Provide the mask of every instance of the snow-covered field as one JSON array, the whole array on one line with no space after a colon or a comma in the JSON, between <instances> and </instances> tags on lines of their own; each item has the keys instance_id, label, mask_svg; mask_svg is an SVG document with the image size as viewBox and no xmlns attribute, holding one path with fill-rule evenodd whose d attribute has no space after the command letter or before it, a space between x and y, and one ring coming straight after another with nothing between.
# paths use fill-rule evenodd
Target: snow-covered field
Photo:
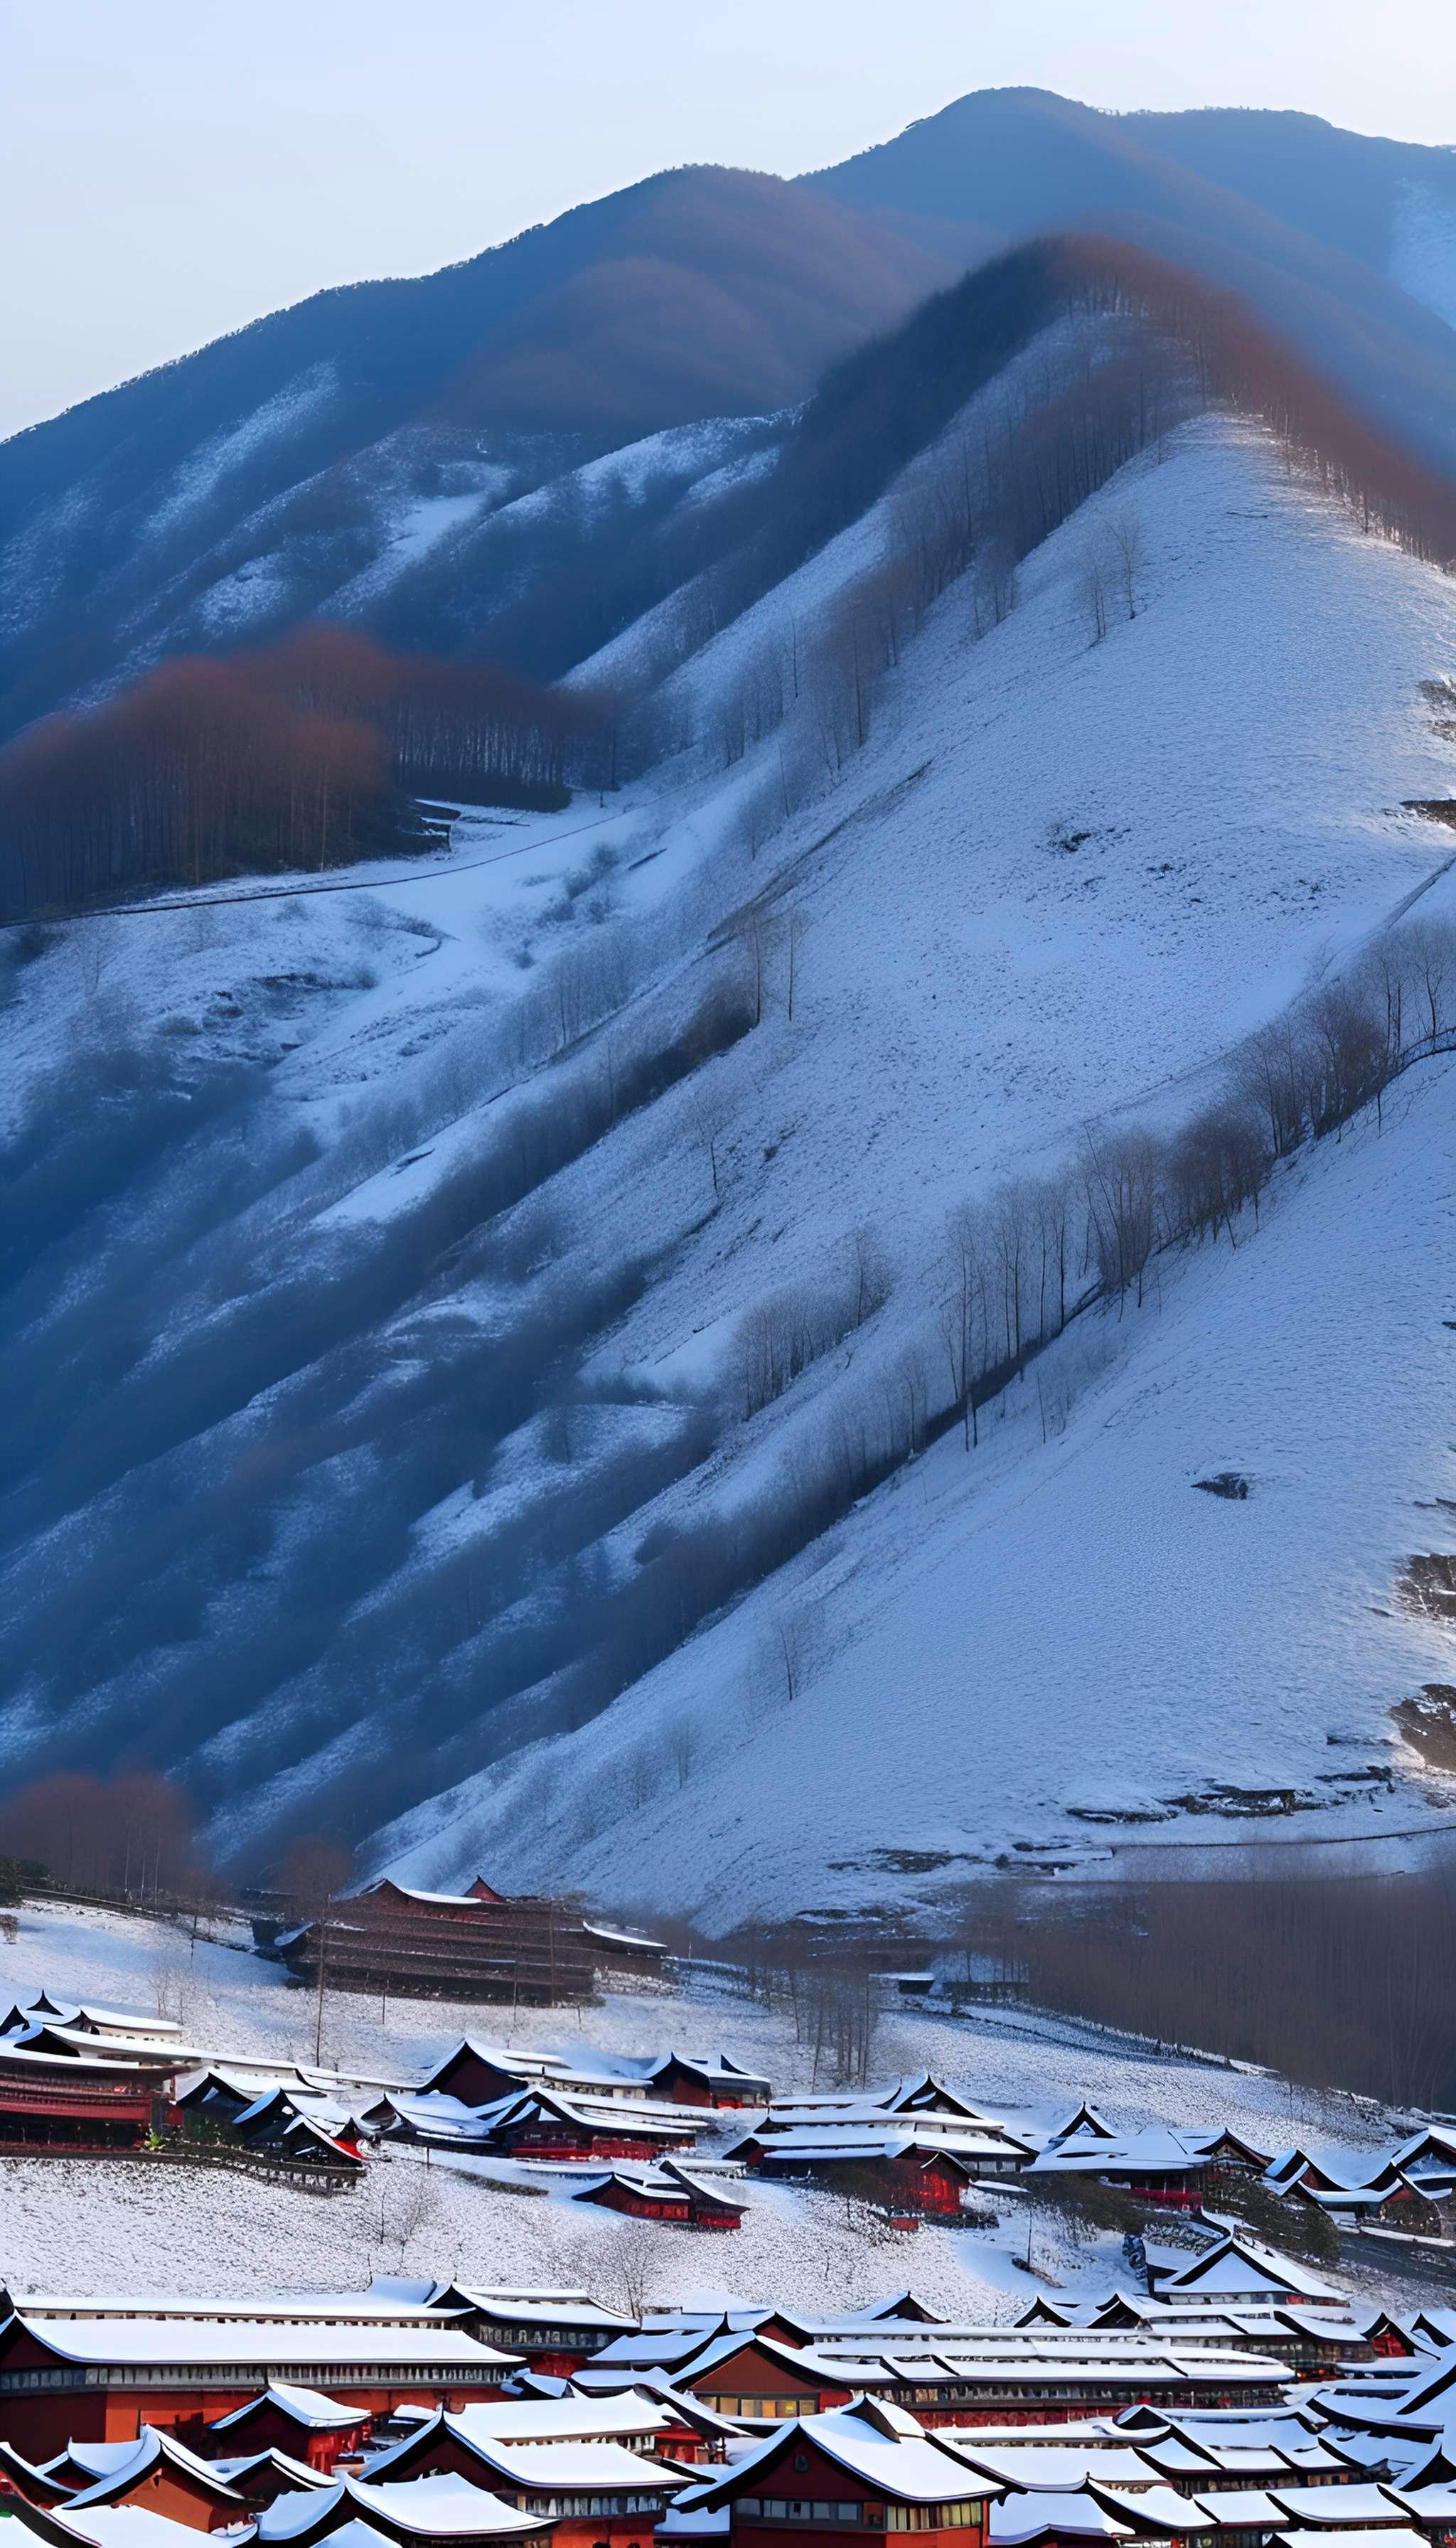
<instances>
[{"instance_id":1,"label":"snow-covered field","mask_svg":"<svg viewBox=\"0 0 1456 2548\"><path fill-rule=\"evenodd\" d=\"M15 977L0 1028L11 1106L47 1087L62 1046L104 1067L118 1045L250 1069L244 1107L194 1139L187 1177L139 1182L21 1340L70 1378L73 1331L91 1321L109 1424L84 1398L65 1485L24 1503L28 1530L2 1587L27 1650L0 1747L29 1762L58 1707L88 1741L156 1743L215 1801L226 1846L365 1787L375 1860L431 1881L475 1871L726 1923L751 1914L919 1903L1002 1859L1106 1862L1111 1815L1213 1844L1439 1827L1444 1797L1390 1737L1390 1705L1450 1671L1445 1634L1401 1615L1392 1592L1411 1551L1449 1548L1448 1329L1455 1086L1444 1063L1415 1070L1386 1110L1278 1178L1258 1231L1164 1266L1142 1309L1086 1317L990 1416L973 1457L947 1439L578 1731L548 1737L554 1664L499 1698L493 1634L530 1641L549 1596L574 1607L630 1579L648 1530L747 1506L934 1327L947 1210L1074 1157L1086 1124L1171 1123L1209 1091L1233 1041L1349 958L1402 907L1456 916L1449 835L1401 805L1452 792L1455 762L1418 689L1456 665L1451 582L1350 527L1252 430L1205 419L1124 473L1027 563L1013 615L978 643L954 586L877 702L868 746L753 856L740 818L774 773L774 740L725 773L704 745L609 803L545 820L480 814L459 824L450 855L361 892L228 902L85 924ZM756 1031L595 1141L540 1189L509 1280L469 1241L437 1258L430 1216L523 1109L659 1044L709 978L746 962L734 932L751 897L794 934L778 929ZM568 1414L536 1402L498 1441L468 1378L415 1433L389 1429L436 1351L490 1346L519 1307L576 1301L632 1266L584 1338ZM857 1228L889 1258L895 1286L878 1316L749 1423L738 1417L737 1329L766 1294L842 1279ZM873 521L805 569L675 683L703 720L755 642L814 616L873 547ZM582 1525L583 1491L707 1409L715 1439L688 1473ZM521 1023L602 963L617 970L612 1019L544 1069ZM1133 519L1140 552L1136 609L1092 646L1081 591L1087 546ZM340 1362L327 1329L295 1347L301 1287L325 1304L374 1248L395 1285ZM479 1621L506 1548L536 1530L549 1552L503 1622ZM1214 1785L1294 1791L1299 1810L1266 1823L1218 1812ZM243 1315L278 1302L278 1349L254 1320L245 1388L217 1383ZM1254 1482L1242 1503L1194 1493L1194 1480L1232 1467ZM360 1528L385 1494L413 1498L359 1559ZM321 1584L334 1603L314 1646L294 1632ZM464 1607L441 1571L473 1552L481 1573ZM168 1427L150 1411L185 1384L186 1418Z\"/></svg>"},{"instance_id":2,"label":"snow-covered field","mask_svg":"<svg viewBox=\"0 0 1456 2548\"><path fill-rule=\"evenodd\" d=\"M361 2189L325 2200L229 2175L149 2172L122 2161L0 2157L0 2277L10 2289L80 2294L358 2287L377 2271L458 2275L481 2284L585 2285L609 2304L625 2305L629 2260L648 2257L655 2299L677 2301L706 2284L824 2310L910 2284L950 2314L992 2321L1011 2318L1046 2284L1102 2286L1117 2269L1116 2241L1070 2245L1064 2222L1001 2187L988 2194L999 2228L964 2231L927 2224L912 2233L872 2235L838 2196L754 2182L743 2230L710 2245L690 2233L617 2219L562 2195L503 2191L473 2166L401 2150L374 2159ZM999 2012L971 2025L896 2008L884 2015L873 2048L876 2080L930 2066L991 2107L1061 2115L1085 2095L1115 2122L1229 2123L1268 2144L1368 2149L1393 2137L1378 2113L1220 2063L1150 2056L1071 2024ZM111 1913L26 1906L15 1947L0 1949L0 1993L36 1988L177 2018L207 2049L314 2058L314 2002L229 1931L227 1944ZM324 2058L415 2078L464 2031L488 2042L635 2050L720 2047L787 2088L810 2085L811 2063L785 2013L741 1997L711 1966L670 1992L610 1993L592 2010L517 2013L392 2002L336 1994L325 2003ZM1384 2259L1379 2272L1341 2278L1393 2289Z\"/></svg>"}]
</instances>

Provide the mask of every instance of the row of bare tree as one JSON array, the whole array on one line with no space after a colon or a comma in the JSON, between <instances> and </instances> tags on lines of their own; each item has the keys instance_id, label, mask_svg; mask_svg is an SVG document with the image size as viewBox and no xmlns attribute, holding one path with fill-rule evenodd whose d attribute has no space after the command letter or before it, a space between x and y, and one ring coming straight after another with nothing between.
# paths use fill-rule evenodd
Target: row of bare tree
<instances>
[{"instance_id":1,"label":"row of bare tree","mask_svg":"<svg viewBox=\"0 0 1456 2548\"><path fill-rule=\"evenodd\" d=\"M1009 1181L975 1204L963 1200L949 1213L930 1272L935 1309L893 1356L868 1369L865 1380L832 1395L822 1419L797 1433L785 1454L785 1508L795 1515L793 1542L799 1546L952 1425L960 1425L967 1451L979 1444L982 1410L1093 1302L1141 1304L1150 1266L1162 1252L1226 1235L1233 1245L1277 1167L1303 1140L1334 1135L1367 1105L1379 1111L1392 1080L1416 1060L1456 1046L1456 927L1413 921L1388 933L1350 973L1321 986L1245 1042L1211 1100L1172 1133L1088 1127L1078 1154L1049 1176ZM843 1285L821 1295L777 1293L743 1320L737 1376L746 1418L782 1392L816 1356L855 1325ZM875 1275L864 1317L889 1293L888 1269ZM1065 1410L1055 1399L1042 1420L1058 1428ZM855 1246L873 1249L871 1233L860 1232Z\"/></svg>"},{"instance_id":2,"label":"row of bare tree","mask_svg":"<svg viewBox=\"0 0 1456 2548\"><path fill-rule=\"evenodd\" d=\"M889 1263L872 1230L863 1227L850 1235L846 1265L834 1281L815 1287L786 1287L757 1303L741 1320L737 1335L737 1371L745 1421L781 1396L801 1372L865 1322L887 1300L893 1280Z\"/></svg>"},{"instance_id":3,"label":"row of bare tree","mask_svg":"<svg viewBox=\"0 0 1456 2548\"><path fill-rule=\"evenodd\" d=\"M998 1967L1026 1999L1147 2036L1271 2065L1295 2081L1361 2091L1396 2105L1449 2110L1456 2098L1456 2044L1449 2021L1449 1962L1456 1936L1456 1890L1448 1867L1411 1875L1186 1880L1132 1887L1015 1890L982 1886L967 1896L963 1937L967 1960ZM1194 1706L1201 1694L1192 1688L1180 1696Z\"/></svg>"},{"instance_id":4,"label":"row of bare tree","mask_svg":"<svg viewBox=\"0 0 1456 2548\"><path fill-rule=\"evenodd\" d=\"M49 1881L64 1889L113 1894L146 1904L185 1894L196 1899L211 1883L191 1802L175 1782L152 1772L133 1772L106 1778L83 1773L55 1773L14 1788L0 1802L0 1854L42 1865Z\"/></svg>"},{"instance_id":5,"label":"row of bare tree","mask_svg":"<svg viewBox=\"0 0 1456 2548\"><path fill-rule=\"evenodd\" d=\"M1019 563L1125 463L1162 438L1195 402L1189 366L1179 351L1130 323L1112 346L1090 346L1032 380L998 412L947 434L907 472L889 507L882 557L843 591L809 629L791 614L755 646L712 709L711 742L726 769L780 729L786 729L774 763L744 800L742 822L752 854L808 795L836 780L869 738L885 678L898 666L904 645L942 595L968 572L971 627L977 637L1002 622L1015 603ZM1138 525L1131 517L1117 530L1097 575L1097 634L1113 592L1135 617L1140 558Z\"/></svg>"}]
</instances>

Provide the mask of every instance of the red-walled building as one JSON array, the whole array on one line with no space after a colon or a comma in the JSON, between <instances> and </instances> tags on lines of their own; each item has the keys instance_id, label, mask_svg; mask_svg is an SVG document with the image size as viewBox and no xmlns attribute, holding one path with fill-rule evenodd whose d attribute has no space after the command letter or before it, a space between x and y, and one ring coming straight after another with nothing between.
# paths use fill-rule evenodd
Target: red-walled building
<instances>
[{"instance_id":1,"label":"red-walled building","mask_svg":"<svg viewBox=\"0 0 1456 2548\"><path fill-rule=\"evenodd\" d=\"M339 2457L360 2451L370 2435L371 2418L355 2404L344 2404L314 2390L277 2382L239 2407L207 2421L200 2436L191 2437L193 2445L211 2458L276 2451L319 2472L330 2473Z\"/></svg>"},{"instance_id":2,"label":"red-walled building","mask_svg":"<svg viewBox=\"0 0 1456 2548\"><path fill-rule=\"evenodd\" d=\"M623 2165L584 2188L575 2199L616 2212L625 2217L663 2221L697 2230L730 2230L741 2228L745 2206L741 2198L735 2198L730 2184L710 2183L668 2160L659 2166L636 2169Z\"/></svg>"},{"instance_id":3,"label":"red-walled building","mask_svg":"<svg viewBox=\"0 0 1456 2548\"><path fill-rule=\"evenodd\" d=\"M652 2548L653 2529L682 2485L682 2476L615 2442L495 2442L442 2419L372 2464L367 2476L370 2485L425 2477L454 2477L490 2493L519 2510L551 2521L556 2548Z\"/></svg>"},{"instance_id":4,"label":"red-walled building","mask_svg":"<svg viewBox=\"0 0 1456 2548\"><path fill-rule=\"evenodd\" d=\"M695 2397L715 2414L738 2419L791 2418L846 2404L854 2392L851 2378L810 2351L778 2343L760 2330L749 2333L728 2332L710 2340L701 2352L673 2374L674 2389Z\"/></svg>"},{"instance_id":5,"label":"red-walled building","mask_svg":"<svg viewBox=\"0 0 1456 2548\"><path fill-rule=\"evenodd\" d=\"M736 2464L720 2479L694 2491L693 2503L705 2512L727 2507L735 2548L842 2548L849 2530L866 2548L896 2533L914 2529L923 2548L984 2548L988 2502L998 2489L916 2426L913 2417L862 2400L852 2409L796 2421Z\"/></svg>"},{"instance_id":6,"label":"red-walled building","mask_svg":"<svg viewBox=\"0 0 1456 2548\"><path fill-rule=\"evenodd\" d=\"M62 2507L67 2518L103 2508L136 2507L204 2534L239 2528L248 2521L252 2507L246 2498L223 2474L168 2435L146 2426L122 2461L77 2489Z\"/></svg>"},{"instance_id":7,"label":"red-walled building","mask_svg":"<svg viewBox=\"0 0 1456 2548\"><path fill-rule=\"evenodd\" d=\"M186 2432L250 2402L276 2382L319 2388L369 2417L407 2404L455 2407L499 2396L502 2379L521 2364L519 2357L497 2352L450 2325L313 2320L25 2316L17 2313L0 2327L0 2432L30 2459L43 2460L64 2449L69 2439L107 2441L134 2438L144 2423Z\"/></svg>"},{"instance_id":8,"label":"red-walled building","mask_svg":"<svg viewBox=\"0 0 1456 2548\"><path fill-rule=\"evenodd\" d=\"M40 2049L0 2041L0 2144L61 2144L83 2150L135 2147L170 2119L175 2067L164 2055L124 2060Z\"/></svg>"}]
</instances>

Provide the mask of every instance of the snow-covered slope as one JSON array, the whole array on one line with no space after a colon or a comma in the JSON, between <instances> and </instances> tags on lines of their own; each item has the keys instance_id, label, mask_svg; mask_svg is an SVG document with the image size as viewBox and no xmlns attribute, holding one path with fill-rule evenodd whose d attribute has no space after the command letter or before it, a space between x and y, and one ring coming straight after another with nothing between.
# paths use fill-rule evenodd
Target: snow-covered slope
<instances>
[{"instance_id":1,"label":"snow-covered slope","mask_svg":"<svg viewBox=\"0 0 1456 2548\"><path fill-rule=\"evenodd\" d=\"M1158 1832L1219 1838L1305 1826L1221 1813L1215 1785L1295 1791L1318 1833L1379 1829L1365 1768L1384 1763L1390 1704L1442 1672L1436 1635L1396 1612L1394 1581L1412 1550L1442 1547L1448 1450L1439 1384L1451 1082L1426 1065L1372 1126L1282 1172L1257 1235L1161 1264L1144 1308L1087 1315L986 1417L975 1454L948 1438L696 1634L693 1584L648 1562L693 1522L725 1541L901 1384L906 1353L936 1354L947 1211L1073 1156L1086 1124L1171 1123L1210 1086L1234 1040L1346 959L1401 906L1449 910L1448 835L1401 806L1451 792L1452 756L1418 690L1456 661L1456 594L1439 575L1349 527L1250 429L1203 420L1122 475L1026 563L1017 609L974 643L965 589L954 585L874 704L868 743L770 837L756 818L808 715L723 771L713 745L715 711L765 645L809 630L877 545L874 519L847 534L674 679L674 697L705 737L621 800L545 822L461 824L449 860L367 892L90 922L18 973L3 1023L13 1103L43 1105L61 1038L89 1042L98 1087L124 1047L136 1090L114 1203L65 1221L75 1107L44 1133L58 1242L20 1298L20 1472L5 1508L12 1697L0 1733L14 1769L140 1751L183 1768L233 1849L335 1814L401 1867L450 1877L484 1855L508 1880L578 1880L703 1919L922 1898L1007 1854L1057 1861L1107 1842L1093 1814L1172 1814ZM856 1281L855 1232L894 1278L882 1307L745 1421L743 1320L769 1294L826 1295ZM1136 607L1090 644L1085 563L1136 524ZM733 986L760 1023L703 1041L702 1000ZM1229 1467L1254 1480L1244 1502L1196 1494L1194 1479ZM1398 1792L1386 1819L1433 1820L1424 1787Z\"/></svg>"},{"instance_id":2,"label":"snow-covered slope","mask_svg":"<svg viewBox=\"0 0 1456 2548\"><path fill-rule=\"evenodd\" d=\"M1433 1066L1391 1116L1286 1179L1259 1237L1172 1270L1142 1313L1098 1314L1008 1400L974 1459L947 1441L851 1517L836 1539L683 1649L599 1723L410 1819L402 1865L417 1875L481 1857L522 1869L546 1849L577 1875L717 1919L803 1906L867 1907L991 1865L1008 1847L1064 1860L1104 1849L1090 1822L1179 1821L1175 1798L1191 1799L1200 1837L1245 1827L1218 1813L1217 1789L1294 1790L1319 1820L1278 1820L1279 1832L1428 1819L1422 1800L1369 1801L1368 1765L1389 1763L1388 1706L1442 1669L1440 1634L1393 1616L1392 1584L1428 1525L1411 1506L1450 1488L1443 1409L1452 1092ZM832 838L792 869L805 930L793 1030L775 1021L776 1068L762 1088L746 1055L725 1209L611 1348L681 1369L681 1338L698 1330L697 1369L721 1368L749 1231L771 1227L774 1284L815 1277L864 1214L893 1239L903 1290L883 1322L926 1299L947 1205L1073 1149L1086 1119L1177 1120L1210 1062L1434 875L1423 910L1456 912L1437 836L1392 804L1442 782L1451 759L1423 730L1416 668L1450 659L1450 589L1288 492L1249 437L1201 425L1172 460L1110 489L1034 561L1022 611L975 649L949 609L884 744L859 764ZM1140 616L1089 650L1071 588L1097 518L1133 508L1148 549ZM1233 1467L1256 1481L1246 1503L1193 1493L1194 1479ZM774 1648L785 1619L806 1648L791 1709ZM858 1372L822 1381L829 1408L861 1388Z\"/></svg>"},{"instance_id":3,"label":"snow-covered slope","mask_svg":"<svg viewBox=\"0 0 1456 2548\"><path fill-rule=\"evenodd\" d=\"M376 2271L587 2287L608 2305L624 2306L646 2269L653 2299L667 2305L704 2287L700 2240L574 2202L559 2178L549 2199L529 2199L527 2172L447 2159L402 2148L373 2158L366 2188L347 2200L320 2202L270 2183L8 2152L0 2160L8 2285L26 2292L254 2294L283 2288L361 2289ZM1061 2120L1085 2096L1117 2123L1228 2124L1266 2146L1372 2151L1402 2129L1363 2101L1326 2098L1269 2075L1150 2049L1062 2021L1010 2013L967 2024L895 2008L878 2024L872 2063L876 2082L932 2067L980 2104ZM1007 2322L1047 2283L1101 2292L1119 2270L1117 2236L1071 2238L1065 2219L1019 2192L1001 2200L998 2228L957 2230L927 2222L911 2233L880 2232L874 2245L840 2194L757 2181L745 2186L746 2222L712 2269L737 2292L770 2293L786 2306L856 2306L909 2281L953 2318ZM193 1941L161 1924L27 1905L0 1963L0 1985L10 1996L40 1986L127 2009L164 2010L211 2049L313 2061L314 2001L244 1951L236 1933ZM814 2082L812 2046L797 2044L789 2013L734 1994L729 1976L705 1967L672 1993L616 1993L575 2020L559 2011L513 2011L501 2040L531 2046L633 2051L712 2044L765 2070L783 2092ZM333 1993L324 2003L323 2057L377 2076L418 2079L465 2031L481 2032L481 2008L390 2001L385 2024L375 2000ZM1393 2297L1401 2288L1399 2260L1386 2248L1366 2270L1341 2268L1340 2280ZM1033 2215L1032 2270L1027 2270L1028 2211ZM1410 2306L1429 2297L1415 2281Z\"/></svg>"}]
</instances>

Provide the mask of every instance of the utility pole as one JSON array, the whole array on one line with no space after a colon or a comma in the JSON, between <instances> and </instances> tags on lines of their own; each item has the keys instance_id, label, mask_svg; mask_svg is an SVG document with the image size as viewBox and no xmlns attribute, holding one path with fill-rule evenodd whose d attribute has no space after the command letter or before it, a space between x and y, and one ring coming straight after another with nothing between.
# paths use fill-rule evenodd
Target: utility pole
<instances>
[{"instance_id":1,"label":"utility pole","mask_svg":"<svg viewBox=\"0 0 1456 2548\"><path fill-rule=\"evenodd\" d=\"M318 1940L316 2026L316 2066L321 2066L321 2033L324 1997L327 1924L328 1909L331 1896L325 1895L318 1923Z\"/></svg>"}]
</instances>

